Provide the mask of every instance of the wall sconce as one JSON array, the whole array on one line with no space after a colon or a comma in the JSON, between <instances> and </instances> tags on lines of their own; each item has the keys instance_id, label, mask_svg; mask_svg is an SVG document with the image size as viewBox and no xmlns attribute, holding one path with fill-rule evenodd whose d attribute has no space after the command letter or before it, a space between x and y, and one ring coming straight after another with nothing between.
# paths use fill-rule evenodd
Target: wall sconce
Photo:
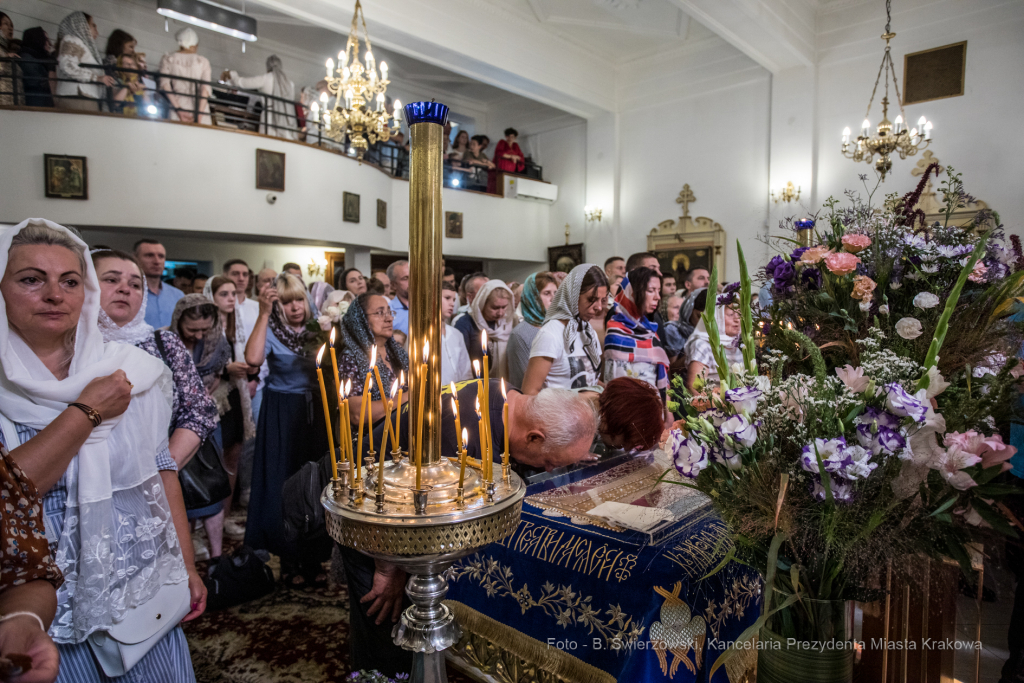
<instances>
[{"instance_id":1,"label":"wall sconce","mask_svg":"<svg viewBox=\"0 0 1024 683\"><path fill-rule=\"evenodd\" d=\"M584 209L585 218L587 222L601 222L603 211L601 208L592 206L586 206Z\"/></svg>"},{"instance_id":2,"label":"wall sconce","mask_svg":"<svg viewBox=\"0 0 1024 683\"><path fill-rule=\"evenodd\" d=\"M787 182L785 188L781 189L778 195L776 195L775 191L771 191L771 197L776 204L782 201L787 203L791 202L798 201L801 193L801 189L799 186L795 188L792 182Z\"/></svg>"},{"instance_id":3,"label":"wall sconce","mask_svg":"<svg viewBox=\"0 0 1024 683\"><path fill-rule=\"evenodd\" d=\"M311 278L319 276L324 273L328 263L325 259L317 259L311 256L310 262L307 266L307 272Z\"/></svg>"}]
</instances>

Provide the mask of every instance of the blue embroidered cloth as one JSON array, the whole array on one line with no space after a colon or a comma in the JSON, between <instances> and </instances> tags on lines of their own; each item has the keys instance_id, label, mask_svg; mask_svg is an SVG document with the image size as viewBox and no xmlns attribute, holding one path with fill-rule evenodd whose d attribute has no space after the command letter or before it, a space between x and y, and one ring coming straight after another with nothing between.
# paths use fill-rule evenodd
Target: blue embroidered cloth
<instances>
[{"instance_id":1,"label":"blue embroidered cloth","mask_svg":"<svg viewBox=\"0 0 1024 683\"><path fill-rule=\"evenodd\" d=\"M707 579L699 580L717 566L728 549L725 526L708 505L700 505L659 534L614 531L578 517L545 515L546 492L556 489L566 496L589 496L587 484L603 478L605 486L628 480L629 473L616 472L616 478L608 479L600 464L528 488L520 525L512 536L453 566L447 599L459 602L550 647L556 647L601 670L621 683L668 681L675 683L706 682L713 663L760 614L761 583L757 574L734 563ZM756 649L739 651L713 676L713 683L739 682L756 660ZM651 492L649 484L636 495L641 505Z\"/></svg>"}]
</instances>

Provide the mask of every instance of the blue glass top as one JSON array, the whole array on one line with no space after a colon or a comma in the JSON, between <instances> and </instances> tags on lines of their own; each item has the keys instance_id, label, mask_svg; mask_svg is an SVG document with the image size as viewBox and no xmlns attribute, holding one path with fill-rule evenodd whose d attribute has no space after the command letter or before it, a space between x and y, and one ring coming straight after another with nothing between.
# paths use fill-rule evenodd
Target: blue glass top
<instances>
[{"instance_id":1,"label":"blue glass top","mask_svg":"<svg viewBox=\"0 0 1024 683\"><path fill-rule=\"evenodd\" d=\"M405 105L406 122L410 125L423 122L436 123L443 126L447 123L449 110L447 106L443 104L435 102L416 102Z\"/></svg>"}]
</instances>

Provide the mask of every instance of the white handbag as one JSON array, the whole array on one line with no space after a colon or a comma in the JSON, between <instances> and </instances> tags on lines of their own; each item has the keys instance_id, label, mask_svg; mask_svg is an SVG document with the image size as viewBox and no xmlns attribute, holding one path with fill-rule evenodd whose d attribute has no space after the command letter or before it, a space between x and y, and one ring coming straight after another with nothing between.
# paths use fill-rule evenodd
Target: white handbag
<instances>
[{"instance_id":1,"label":"white handbag","mask_svg":"<svg viewBox=\"0 0 1024 683\"><path fill-rule=\"evenodd\" d=\"M122 676L136 664L189 613L191 597L187 581L176 584L163 585L151 599L141 606L129 609L123 619L108 630L95 632L88 637L87 641L107 677ZM0 413L0 426L9 451L21 444L15 425ZM48 537L51 527L47 526Z\"/></svg>"},{"instance_id":2,"label":"white handbag","mask_svg":"<svg viewBox=\"0 0 1024 683\"><path fill-rule=\"evenodd\" d=\"M105 674L110 678L122 676L136 664L190 612L190 593L187 582L162 586L156 595L140 607L129 609L124 618L108 630L95 632L89 636L88 643Z\"/></svg>"}]
</instances>

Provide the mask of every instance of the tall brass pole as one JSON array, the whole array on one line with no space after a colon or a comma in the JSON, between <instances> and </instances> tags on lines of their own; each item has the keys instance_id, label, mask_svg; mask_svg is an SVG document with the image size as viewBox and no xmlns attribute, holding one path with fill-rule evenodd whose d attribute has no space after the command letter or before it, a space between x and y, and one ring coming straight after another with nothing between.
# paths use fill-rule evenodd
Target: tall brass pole
<instances>
[{"instance_id":1,"label":"tall brass pole","mask_svg":"<svg viewBox=\"0 0 1024 683\"><path fill-rule=\"evenodd\" d=\"M440 400L441 362L440 305L443 220L442 207L443 165L442 161L444 126L447 122L448 108L442 103L419 102L406 105L405 110L411 134L409 231L410 261L410 332L409 339L411 374L414 379L421 363L424 341L430 345L425 382L412 382L409 406L420 406L420 394L425 391L422 431L413 423L410 458L414 461L421 444L414 442L422 432L422 462L424 466L439 462L441 458Z\"/></svg>"}]
</instances>

